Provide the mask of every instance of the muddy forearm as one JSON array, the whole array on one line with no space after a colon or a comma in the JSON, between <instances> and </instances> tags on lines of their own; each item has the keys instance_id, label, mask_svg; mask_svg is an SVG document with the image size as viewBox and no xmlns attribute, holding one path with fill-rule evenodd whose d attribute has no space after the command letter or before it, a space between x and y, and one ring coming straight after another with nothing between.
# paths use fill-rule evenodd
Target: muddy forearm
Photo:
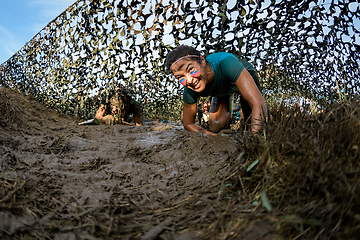
<instances>
[{"instance_id":1,"label":"muddy forearm","mask_svg":"<svg viewBox=\"0 0 360 240\"><path fill-rule=\"evenodd\" d=\"M195 104L190 105L185 103L184 102L183 115L183 125L185 130L193 132L197 132L205 134L215 135L217 135L212 132L206 130L199 126L195 124L195 120L197 109L197 105Z\"/></svg>"},{"instance_id":2,"label":"muddy forearm","mask_svg":"<svg viewBox=\"0 0 360 240\"><path fill-rule=\"evenodd\" d=\"M105 122L104 117L106 110L106 106L103 104L101 104L96 113L95 117L99 122L100 124L104 124Z\"/></svg>"},{"instance_id":3,"label":"muddy forearm","mask_svg":"<svg viewBox=\"0 0 360 240\"><path fill-rule=\"evenodd\" d=\"M262 122L264 118L264 111L266 114L267 110L267 109L265 105L261 105L257 106L254 106L252 110L251 124L251 128L252 132L256 134L260 129L262 125Z\"/></svg>"},{"instance_id":4,"label":"muddy forearm","mask_svg":"<svg viewBox=\"0 0 360 240\"><path fill-rule=\"evenodd\" d=\"M94 117L98 120L99 124L105 124L105 122L104 117L100 116L96 116Z\"/></svg>"},{"instance_id":5,"label":"muddy forearm","mask_svg":"<svg viewBox=\"0 0 360 240\"><path fill-rule=\"evenodd\" d=\"M137 114L135 114L134 117L134 121L136 126L142 126L143 124L143 118L141 114L139 113Z\"/></svg>"},{"instance_id":6,"label":"muddy forearm","mask_svg":"<svg viewBox=\"0 0 360 240\"><path fill-rule=\"evenodd\" d=\"M118 123L117 119L115 119L112 115L108 115L104 116L104 117L100 115L96 115L95 118L98 120L99 124L113 125L117 123Z\"/></svg>"},{"instance_id":7,"label":"muddy forearm","mask_svg":"<svg viewBox=\"0 0 360 240\"><path fill-rule=\"evenodd\" d=\"M199 126L195 124L191 124L187 125L184 125L184 129L188 131L195 132L204 133L202 134L216 135L215 133L208 131Z\"/></svg>"}]
</instances>

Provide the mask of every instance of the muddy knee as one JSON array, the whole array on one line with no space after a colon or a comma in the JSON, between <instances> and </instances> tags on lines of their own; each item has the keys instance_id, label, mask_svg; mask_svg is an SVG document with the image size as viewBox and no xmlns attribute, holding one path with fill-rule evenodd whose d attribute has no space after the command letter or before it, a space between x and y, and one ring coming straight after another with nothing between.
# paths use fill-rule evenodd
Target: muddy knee
<instances>
[{"instance_id":1,"label":"muddy knee","mask_svg":"<svg viewBox=\"0 0 360 240\"><path fill-rule=\"evenodd\" d=\"M209 124L209 129L211 132L218 133L222 128L222 123L221 125L220 121L210 121Z\"/></svg>"},{"instance_id":2,"label":"muddy knee","mask_svg":"<svg viewBox=\"0 0 360 240\"><path fill-rule=\"evenodd\" d=\"M230 121L230 116L228 113L228 115L223 117L220 119L217 117L213 115L214 116L210 117L209 124L209 130L212 132L217 133L221 131L221 130L229 127Z\"/></svg>"}]
</instances>

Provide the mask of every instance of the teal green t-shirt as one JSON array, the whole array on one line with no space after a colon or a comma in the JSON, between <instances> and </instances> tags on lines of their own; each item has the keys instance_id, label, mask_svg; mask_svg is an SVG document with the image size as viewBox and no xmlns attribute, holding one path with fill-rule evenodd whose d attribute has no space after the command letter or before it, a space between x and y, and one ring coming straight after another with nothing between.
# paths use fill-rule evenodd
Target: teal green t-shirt
<instances>
[{"instance_id":1,"label":"teal green t-shirt","mask_svg":"<svg viewBox=\"0 0 360 240\"><path fill-rule=\"evenodd\" d=\"M208 85L204 91L200 92L196 92L188 88L184 87L183 98L184 102L191 105L196 103L198 98L207 96L218 97L226 96L227 95L238 92L238 90L235 84L236 81L244 68L250 73L252 77L255 77L256 73L254 66L245 60L241 60L232 54L224 52L218 52L209 55L206 59L210 64L214 72L214 80Z\"/></svg>"}]
</instances>

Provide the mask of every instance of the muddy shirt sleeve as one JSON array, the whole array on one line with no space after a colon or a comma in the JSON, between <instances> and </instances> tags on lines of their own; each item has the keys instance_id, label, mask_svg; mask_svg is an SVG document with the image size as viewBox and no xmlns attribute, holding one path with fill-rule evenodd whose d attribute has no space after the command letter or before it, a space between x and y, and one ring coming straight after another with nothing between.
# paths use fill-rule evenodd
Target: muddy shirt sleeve
<instances>
[{"instance_id":1,"label":"muddy shirt sleeve","mask_svg":"<svg viewBox=\"0 0 360 240\"><path fill-rule=\"evenodd\" d=\"M252 77L256 76L256 71L253 65L250 63L235 56L231 54L229 54L229 55L220 61L219 65L218 72L214 71L216 73L214 74L219 74L221 79L222 78L227 79L227 81L229 81L234 84L237 80L244 68L249 72Z\"/></svg>"},{"instance_id":2,"label":"muddy shirt sleeve","mask_svg":"<svg viewBox=\"0 0 360 240\"><path fill-rule=\"evenodd\" d=\"M191 90L191 89L184 87L183 96L183 101L188 104L191 105L195 104L196 103L198 98L199 98L199 96L196 92Z\"/></svg>"},{"instance_id":3,"label":"muddy shirt sleeve","mask_svg":"<svg viewBox=\"0 0 360 240\"><path fill-rule=\"evenodd\" d=\"M130 107L129 109L129 113L132 114L136 115L137 114L141 114L141 107L139 103L133 99L131 99Z\"/></svg>"},{"instance_id":4,"label":"muddy shirt sleeve","mask_svg":"<svg viewBox=\"0 0 360 240\"><path fill-rule=\"evenodd\" d=\"M222 60L220 64L221 74L223 75L225 79L229 79L231 83L235 83L243 70L245 68L243 62L233 55L230 55Z\"/></svg>"}]
</instances>

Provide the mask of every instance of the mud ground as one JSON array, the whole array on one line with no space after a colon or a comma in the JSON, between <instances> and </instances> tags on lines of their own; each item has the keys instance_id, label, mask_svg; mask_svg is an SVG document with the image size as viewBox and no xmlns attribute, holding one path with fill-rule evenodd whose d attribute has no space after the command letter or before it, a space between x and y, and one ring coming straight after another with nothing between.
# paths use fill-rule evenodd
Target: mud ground
<instances>
[{"instance_id":1,"label":"mud ground","mask_svg":"<svg viewBox=\"0 0 360 240\"><path fill-rule=\"evenodd\" d=\"M212 201L220 195L226 177L232 173L227 171L226 162L230 157L239 155L237 145L241 138L238 132L229 130L216 136L208 136L184 131L180 124L172 123L164 124L148 121L142 126L114 125L78 125L82 120L62 114L39 103L30 96L23 96L19 92L9 89L0 88L1 117L0 126L0 182L1 186L0 201L0 236L4 239L183 239L221 238L222 233L206 235L213 222L207 220L222 212L217 211L217 201ZM243 232L242 239L253 239L260 237L271 239L276 235L267 221L250 224ZM240 211L252 213L256 206L249 204Z\"/></svg>"},{"instance_id":2,"label":"mud ground","mask_svg":"<svg viewBox=\"0 0 360 240\"><path fill-rule=\"evenodd\" d=\"M159 240L224 239L254 240L259 239L360 239L360 130L360 102L338 104L318 115L302 115L299 109L276 109L267 116L262 135L249 138L242 128L225 130L214 136L185 132L179 123L161 123L149 121L142 127L123 125L79 125L83 120L62 114L41 104L30 96L24 96L15 90L0 88L0 239L52 239L56 240L91 239L155 239Z\"/></svg>"}]
</instances>

